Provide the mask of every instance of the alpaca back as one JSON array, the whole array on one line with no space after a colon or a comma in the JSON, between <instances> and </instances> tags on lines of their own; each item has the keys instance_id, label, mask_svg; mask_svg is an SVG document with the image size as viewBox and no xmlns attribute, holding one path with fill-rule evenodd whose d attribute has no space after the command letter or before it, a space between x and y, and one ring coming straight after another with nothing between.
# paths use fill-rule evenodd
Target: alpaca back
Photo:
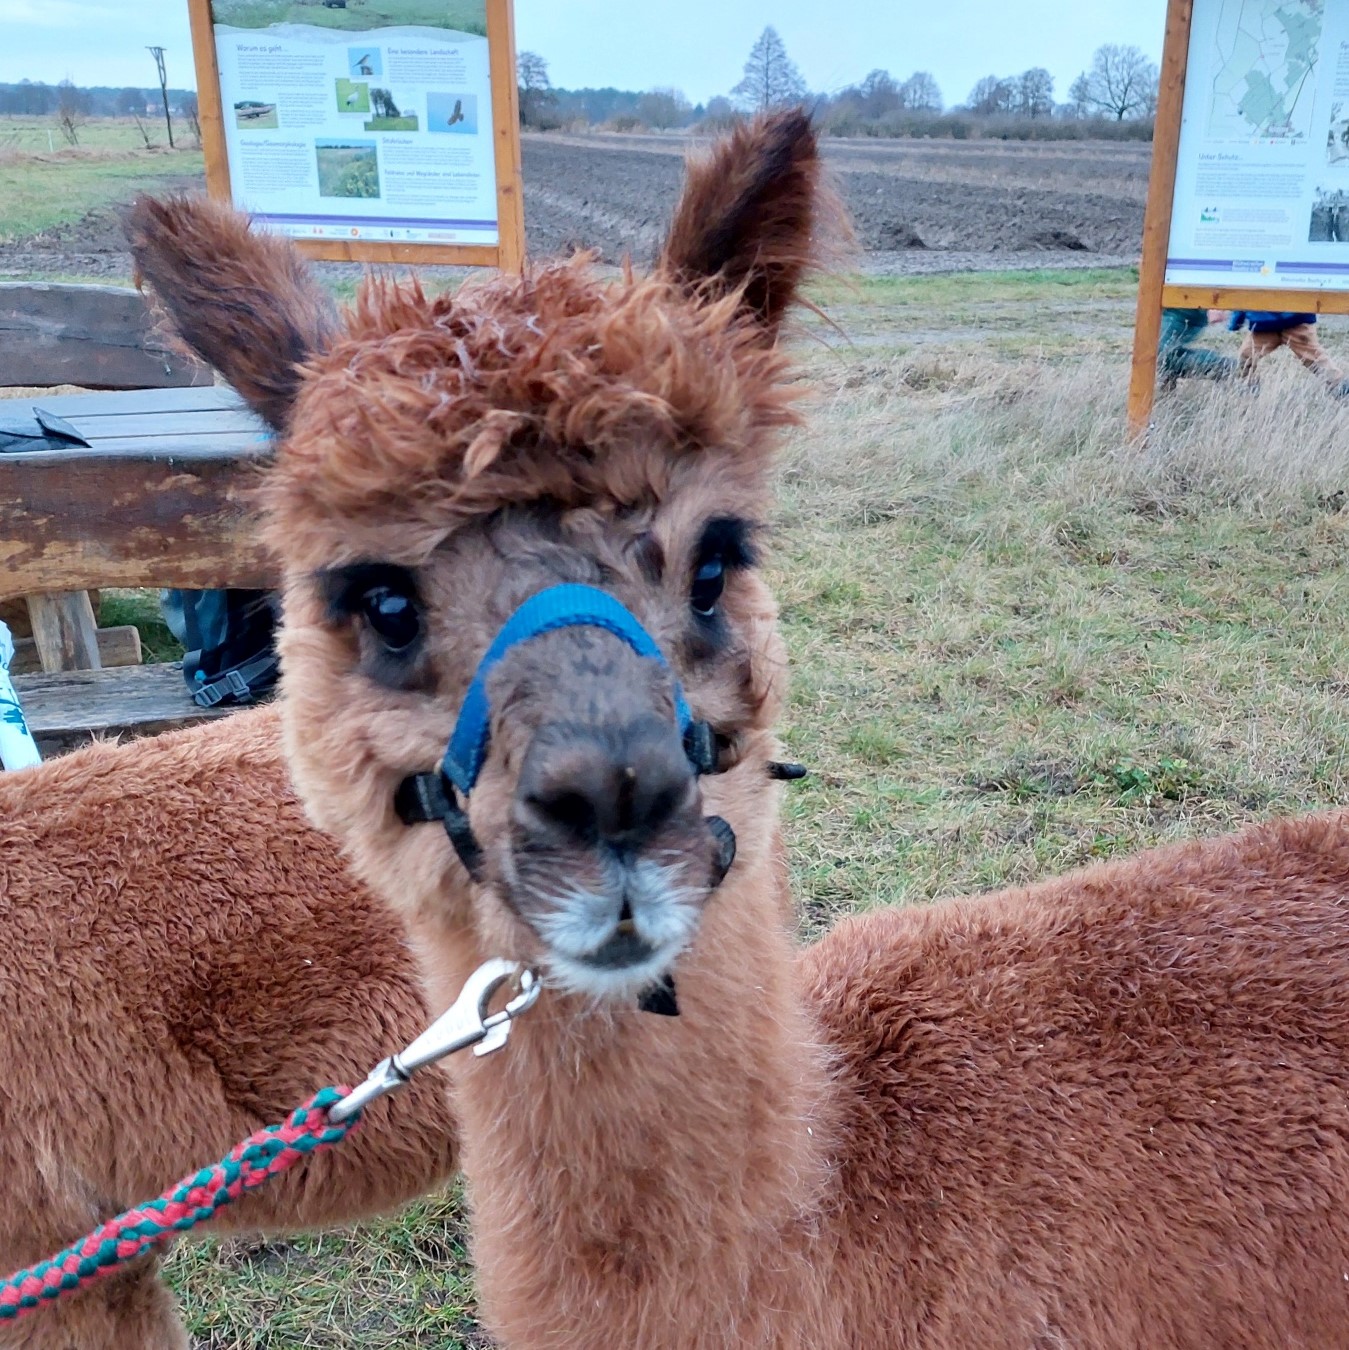
<instances>
[{"instance_id":1,"label":"alpaca back","mask_svg":"<svg viewBox=\"0 0 1349 1350\"><path fill-rule=\"evenodd\" d=\"M1326 1346L1349 1341L1349 811L1259 826L1236 836L1167 848L1026 889L867 916L845 923L802 957L808 995L843 1086L835 1217L841 1236L832 1280L859 1315L863 1345Z\"/></svg>"},{"instance_id":2,"label":"alpaca back","mask_svg":"<svg viewBox=\"0 0 1349 1350\"><path fill-rule=\"evenodd\" d=\"M0 1041L0 1266L26 1261L221 1154L260 1124L276 1122L322 1085L356 1081L424 1025L426 1010L402 934L389 912L350 877L334 845L308 825L287 781L279 753L275 714L265 709L128 746L97 745L19 775L0 775L0 984L6 994ZM345 1145L222 1212L222 1223L256 1230L330 1223L391 1206L435 1186L454 1166L454 1135L442 1082L429 1073L392 1103L382 1105Z\"/></svg>"}]
</instances>

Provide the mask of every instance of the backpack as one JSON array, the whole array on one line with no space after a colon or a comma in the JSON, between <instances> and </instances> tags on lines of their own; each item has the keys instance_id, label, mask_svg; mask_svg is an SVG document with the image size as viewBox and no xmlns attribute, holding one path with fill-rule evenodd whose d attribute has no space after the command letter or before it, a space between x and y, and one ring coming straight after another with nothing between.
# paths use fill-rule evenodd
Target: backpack
<instances>
[{"instance_id":1,"label":"backpack","mask_svg":"<svg viewBox=\"0 0 1349 1350\"><path fill-rule=\"evenodd\" d=\"M171 632L185 648L182 666L184 678L195 704L209 708L224 703L241 705L255 702L274 688L279 675L279 662L275 648L276 609L271 591L225 589L203 591L169 590L160 592L161 611Z\"/></svg>"}]
</instances>

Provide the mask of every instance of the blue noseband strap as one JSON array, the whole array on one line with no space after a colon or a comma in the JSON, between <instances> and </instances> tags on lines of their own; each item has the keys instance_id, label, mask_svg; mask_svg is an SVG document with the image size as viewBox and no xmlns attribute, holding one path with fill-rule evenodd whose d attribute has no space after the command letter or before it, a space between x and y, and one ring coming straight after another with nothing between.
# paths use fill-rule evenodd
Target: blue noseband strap
<instances>
[{"instance_id":1,"label":"blue noseband strap","mask_svg":"<svg viewBox=\"0 0 1349 1350\"><path fill-rule=\"evenodd\" d=\"M577 626L601 628L624 641L636 653L669 669L660 647L630 611L607 592L582 584L561 584L539 592L523 603L503 625L481 660L465 698L443 760L443 773L465 797L472 791L487 753L490 737L490 703L486 688L491 671L507 652L517 644L558 629ZM690 728L692 717L677 679L674 683L675 713L681 735Z\"/></svg>"}]
</instances>

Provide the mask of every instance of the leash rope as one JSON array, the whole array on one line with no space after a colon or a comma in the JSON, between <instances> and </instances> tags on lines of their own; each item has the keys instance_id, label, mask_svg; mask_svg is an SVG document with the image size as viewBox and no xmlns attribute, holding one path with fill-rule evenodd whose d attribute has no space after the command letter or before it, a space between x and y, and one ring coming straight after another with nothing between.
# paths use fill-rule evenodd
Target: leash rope
<instances>
[{"instance_id":1,"label":"leash rope","mask_svg":"<svg viewBox=\"0 0 1349 1350\"><path fill-rule=\"evenodd\" d=\"M262 1128L236 1146L220 1162L189 1175L155 1199L123 1212L53 1257L0 1280L0 1324L19 1319L41 1305L112 1273L119 1266L164 1246L171 1238L213 1217L218 1210L310 1156L338 1145L360 1121L362 1110L372 1102L404 1087L419 1068L471 1047L477 1055L491 1054L506 1044L513 1020L534 1005L542 986L534 971L495 957L482 963L469 977L454 1004L401 1051L381 1061L357 1088L325 1087L280 1124ZM498 1012L489 1010L494 995L509 983L519 990Z\"/></svg>"},{"instance_id":2,"label":"leash rope","mask_svg":"<svg viewBox=\"0 0 1349 1350\"><path fill-rule=\"evenodd\" d=\"M110 1274L119 1266L163 1246L178 1234L212 1217L220 1209L309 1156L335 1146L358 1124L359 1113L334 1123L329 1114L330 1108L349 1094L346 1089L326 1087L292 1113L285 1122L263 1128L239 1144L223 1159L186 1177L153 1200L123 1212L55 1256L0 1281L0 1321L19 1319L38 1306Z\"/></svg>"}]
</instances>

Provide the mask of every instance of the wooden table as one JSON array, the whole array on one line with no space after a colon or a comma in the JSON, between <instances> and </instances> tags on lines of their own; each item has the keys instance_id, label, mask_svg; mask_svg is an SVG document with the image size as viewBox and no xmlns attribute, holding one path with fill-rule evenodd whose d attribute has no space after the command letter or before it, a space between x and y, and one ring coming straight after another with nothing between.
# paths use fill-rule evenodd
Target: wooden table
<instances>
[{"instance_id":1,"label":"wooden table","mask_svg":"<svg viewBox=\"0 0 1349 1350\"><path fill-rule=\"evenodd\" d=\"M0 598L26 597L44 670L46 683L30 690L38 702L23 701L36 730L42 730L42 711L61 691L48 679L57 672L98 670L100 664L93 616L86 591L98 587L160 587L204 589L226 586L265 587L275 583L251 519L246 497L270 448L270 435L232 389L214 386L3 400L0 410L20 412L36 406L68 422L89 445L0 454ZM79 698L85 721L105 730L146 723L169 724L144 705L145 676L133 710L118 684L134 678L106 670L102 683L86 679L66 685ZM201 716L180 679L183 721ZM88 701L106 694L115 705L93 714Z\"/></svg>"}]
</instances>

